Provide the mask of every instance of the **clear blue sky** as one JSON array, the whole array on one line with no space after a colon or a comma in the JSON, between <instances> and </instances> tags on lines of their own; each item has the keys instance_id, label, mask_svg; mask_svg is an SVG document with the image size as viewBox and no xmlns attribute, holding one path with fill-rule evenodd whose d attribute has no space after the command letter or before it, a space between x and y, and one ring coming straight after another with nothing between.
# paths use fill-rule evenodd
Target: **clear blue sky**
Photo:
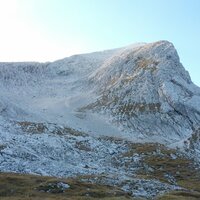
<instances>
[{"instance_id":1,"label":"clear blue sky","mask_svg":"<svg viewBox=\"0 0 200 200\"><path fill-rule=\"evenodd\" d=\"M32 60L41 61L54 60L74 54L114 48L123 46L138 42L151 42L159 40L168 40L174 43L183 64L190 73L193 81L200 86L200 0L0 0L0 23L1 27L0 36L0 61L23 61Z\"/></svg>"}]
</instances>

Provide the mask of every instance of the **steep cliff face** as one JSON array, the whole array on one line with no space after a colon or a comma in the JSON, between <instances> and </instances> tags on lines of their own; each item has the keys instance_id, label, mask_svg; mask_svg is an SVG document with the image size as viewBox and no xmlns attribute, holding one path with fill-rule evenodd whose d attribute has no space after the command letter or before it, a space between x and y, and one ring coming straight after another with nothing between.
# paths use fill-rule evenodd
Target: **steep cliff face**
<instances>
[{"instance_id":1,"label":"steep cliff face","mask_svg":"<svg viewBox=\"0 0 200 200\"><path fill-rule=\"evenodd\" d=\"M177 53L173 45L166 41L162 41L144 45L127 51L127 50L121 52L105 62L101 67L89 77L96 85L96 91L100 96L96 102L88 105L88 109L100 110L110 114L115 122L122 125L124 129L128 130L132 133L134 137L143 139L153 141L157 138L159 142L165 142L170 143L179 141L180 139L187 138L191 133L199 128L200 116L200 89L193 84L188 73L181 64Z\"/></svg>"},{"instance_id":2,"label":"steep cliff face","mask_svg":"<svg viewBox=\"0 0 200 200\"><path fill-rule=\"evenodd\" d=\"M188 73L181 64L176 50L171 42L165 41L160 41L155 43L145 44L142 43L118 49L74 56L50 63L4 63L0 64L0 83L2 96L0 100L0 106L2 115L14 118L17 117L24 119L34 120L55 123L66 124L76 129L80 128L86 132L90 132L108 135L109 133L113 136L119 136L134 140L146 142L153 142L155 141L167 144L176 143L189 137L199 128L200 116L200 89L193 84ZM95 126L90 126L88 122L92 120ZM101 133L101 127L105 127Z\"/></svg>"}]
</instances>

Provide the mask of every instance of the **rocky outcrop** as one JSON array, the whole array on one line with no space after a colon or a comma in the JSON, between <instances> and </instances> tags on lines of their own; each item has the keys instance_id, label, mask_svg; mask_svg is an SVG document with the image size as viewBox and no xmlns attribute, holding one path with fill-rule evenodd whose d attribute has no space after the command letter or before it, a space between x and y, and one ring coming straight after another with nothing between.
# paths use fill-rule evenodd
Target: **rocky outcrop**
<instances>
[{"instance_id":1,"label":"rocky outcrop","mask_svg":"<svg viewBox=\"0 0 200 200\"><path fill-rule=\"evenodd\" d=\"M129 139L147 142L153 142L155 141L167 144L176 143L189 137L199 128L200 116L200 89L192 83L189 74L184 68L180 62L177 52L172 43L165 41L154 42L156 43L144 44L139 44L117 49L93 53L89 54L77 55L50 63L0 63L0 84L2 96L0 100L1 104L1 112L6 117L6 113L13 118L20 116L20 110L22 110L22 119L31 121L30 117L32 116L39 121L43 119L54 124L59 117L59 122L66 123L67 118L72 119L72 126L77 119L76 124L80 124L80 120L89 115L87 111L93 111L92 113L101 114L101 118L107 123L107 118L110 118L110 125L116 127L122 136L128 135ZM89 130L85 132L97 132L96 128L94 131ZM57 108L59 104L63 108ZM25 119L29 115L29 119Z\"/></svg>"},{"instance_id":2,"label":"rocky outcrop","mask_svg":"<svg viewBox=\"0 0 200 200\"><path fill-rule=\"evenodd\" d=\"M90 104L87 108L108 113L113 117L113 122L122 125L124 129L128 130L132 133L134 137L152 141L157 140L169 143L176 142L191 135L193 131L199 128L200 116L200 90L197 86L193 84L188 73L181 64L177 52L172 44L167 41L159 41L159 42L148 44L130 50L125 50L114 56L108 60L94 73L90 77L96 84L96 91L100 95L96 102Z\"/></svg>"}]
</instances>

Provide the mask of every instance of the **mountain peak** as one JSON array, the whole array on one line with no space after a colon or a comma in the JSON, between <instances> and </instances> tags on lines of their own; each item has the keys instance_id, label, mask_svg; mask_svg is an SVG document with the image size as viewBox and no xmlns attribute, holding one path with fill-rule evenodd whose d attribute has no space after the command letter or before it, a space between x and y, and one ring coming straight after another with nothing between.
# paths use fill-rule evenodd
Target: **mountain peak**
<instances>
[{"instance_id":1,"label":"mountain peak","mask_svg":"<svg viewBox=\"0 0 200 200\"><path fill-rule=\"evenodd\" d=\"M117 80L122 79L126 79L131 77L135 77L133 81L136 81L136 77L141 79L141 75L143 80L148 79L151 77L155 80L159 80L159 82L163 82L167 80L168 81L178 76L185 80L186 82L190 83L191 81L189 74L184 68L180 62L178 54L173 44L167 41L159 41L154 43L144 44L140 45L133 48L125 48L120 51L116 53L110 58L105 60L102 66L95 71L91 76L91 79L97 80L100 85L104 84L108 86L110 85L110 80L113 84L113 79Z\"/></svg>"},{"instance_id":2,"label":"mountain peak","mask_svg":"<svg viewBox=\"0 0 200 200\"><path fill-rule=\"evenodd\" d=\"M103 110L113 116L113 120L127 129L134 135L133 138L140 137L142 138L147 137L151 141L158 137L164 142L172 142L187 137L188 133L193 131L200 119L199 110L196 102L200 102L199 89L191 81L189 74L180 63L178 54L173 44L167 41L159 41L154 43L146 44L130 49L126 49L123 51L118 53L109 59L105 61L103 65L92 74L91 78L96 84L95 88L97 92L102 94L93 105L93 108Z\"/></svg>"},{"instance_id":3,"label":"mountain peak","mask_svg":"<svg viewBox=\"0 0 200 200\"><path fill-rule=\"evenodd\" d=\"M174 46L171 42L165 40L161 40L161 41L156 42L145 45L143 50L145 54L145 52L149 52L155 59L168 59L173 60L177 62L179 62L179 57L177 52Z\"/></svg>"}]
</instances>

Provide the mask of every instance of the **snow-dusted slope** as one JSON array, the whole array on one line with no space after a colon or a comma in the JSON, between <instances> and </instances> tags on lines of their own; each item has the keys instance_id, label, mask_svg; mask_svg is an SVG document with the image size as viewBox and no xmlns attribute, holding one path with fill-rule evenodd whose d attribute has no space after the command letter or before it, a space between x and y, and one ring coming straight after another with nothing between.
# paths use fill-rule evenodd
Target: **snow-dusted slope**
<instances>
[{"instance_id":1,"label":"snow-dusted slope","mask_svg":"<svg viewBox=\"0 0 200 200\"><path fill-rule=\"evenodd\" d=\"M104 117L93 114L86 115L85 113L79 112L79 107L80 108L96 100L96 95L93 90L93 86L89 82L89 78L90 74L102 66L105 61L111 57L117 52L123 51L124 47L120 49L110 50L102 52L81 55L77 55L51 63L0 63L0 80L1 96L0 101L1 115L10 119L24 120L28 121L49 122L70 126L76 129L80 129L86 132L92 132L92 134L116 134L119 132L117 128L107 122ZM132 46L124 48L126 49L133 48Z\"/></svg>"},{"instance_id":2,"label":"snow-dusted slope","mask_svg":"<svg viewBox=\"0 0 200 200\"><path fill-rule=\"evenodd\" d=\"M0 84L1 92L0 105L1 115L10 119L18 120L57 123L62 125L66 125L76 129L82 130L93 135L109 135L127 138L136 141L157 141L168 144L175 143L188 138L199 128L200 116L200 89L192 83L188 73L181 64L177 53L173 45L166 41L161 41L154 43L132 45L124 48L74 56L50 63L0 63Z\"/></svg>"},{"instance_id":3,"label":"snow-dusted slope","mask_svg":"<svg viewBox=\"0 0 200 200\"><path fill-rule=\"evenodd\" d=\"M132 175L142 169L150 173L154 172L145 163L146 156L166 156L159 150L146 155L137 152L133 153L133 143L146 142L161 143L173 148L179 147L182 152L186 152L200 161L200 88L193 84L188 73L181 64L177 53L173 45L166 40L148 44L141 43L118 49L73 56L50 63L0 63L0 171L12 171L26 173L33 173L45 175L66 176L100 174L107 174L105 183L119 186L137 196L153 197L161 192L177 189L177 185L173 181L168 184L161 183L157 180L150 180L140 179ZM175 156L168 152L167 159L179 159L180 152ZM146 145L139 147L139 152L146 149ZM142 188L141 192L135 188ZM155 143L155 148L160 146ZM163 152L169 151L164 148ZM105 136L111 137L107 140Z\"/></svg>"}]
</instances>

